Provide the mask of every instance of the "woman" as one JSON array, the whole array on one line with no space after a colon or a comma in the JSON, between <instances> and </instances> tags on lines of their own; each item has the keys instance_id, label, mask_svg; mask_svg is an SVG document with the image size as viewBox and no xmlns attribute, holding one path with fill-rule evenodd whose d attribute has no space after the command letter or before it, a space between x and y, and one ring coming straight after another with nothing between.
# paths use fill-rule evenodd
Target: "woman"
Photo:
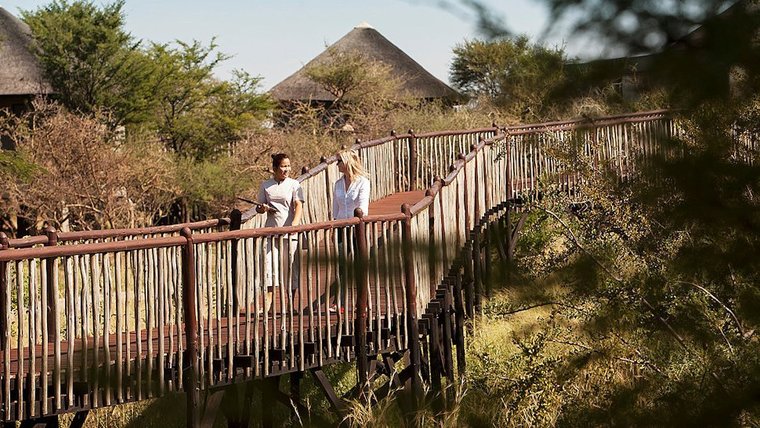
<instances>
[{"instance_id":1,"label":"woman","mask_svg":"<svg viewBox=\"0 0 760 428\"><path fill-rule=\"evenodd\" d=\"M266 227L280 227L300 224L302 213L302 207L304 199L302 190L299 182L289 177L291 165L288 155L284 153L272 154L272 161L273 177L263 182L259 190L256 211L262 214L267 213Z\"/></svg>"},{"instance_id":2,"label":"woman","mask_svg":"<svg viewBox=\"0 0 760 428\"><path fill-rule=\"evenodd\" d=\"M369 215L370 183L366 173L356 152L351 150L338 153L337 167L343 176L335 182L333 193L333 219L345 219L355 216L355 208L361 208L363 215ZM344 240L345 229L337 229L337 237L339 270L339 275L345 278L349 277L345 273L346 266L345 259L346 255L352 253L355 246L353 240L350 244ZM336 297L339 288L335 282L331 287L332 299ZM329 309L333 312L338 311L336 305L332 304ZM340 307L340 311L344 312L344 307ZM350 248L344 249L347 244Z\"/></svg>"},{"instance_id":3,"label":"woman","mask_svg":"<svg viewBox=\"0 0 760 428\"><path fill-rule=\"evenodd\" d=\"M333 215L334 219L343 219L353 217L356 208L361 208L364 216L369 214L368 209L370 193L370 182L358 156L355 151L343 151L338 154L337 166L343 176L335 182L333 196Z\"/></svg>"},{"instance_id":4,"label":"woman","mask_svg":"<svg viewBox=\"0 0 760 428\"><path fill-rule=\"evenodd\" d=\"M291 165L288 155L284 153L272 154L272 166L273 174L272 178L263 182L259 190L256 211L261 214L266 213L267 217L265 227L281 227L301 224L304 198L302 189L299 182L289 177ZM291 287L298 288L298 263L293 263L298 242L298 235L291 235L282 241L277 238L268 239L265 246L266 250L264 275L267 288L265 306L268 310L271 305L273 287L282 285L282 276L287 275L287 270L293 271ZM283 265L280 259L279 250L281 245L287 246L289 257L283 273Z\"/></svg>"}]
</instances>

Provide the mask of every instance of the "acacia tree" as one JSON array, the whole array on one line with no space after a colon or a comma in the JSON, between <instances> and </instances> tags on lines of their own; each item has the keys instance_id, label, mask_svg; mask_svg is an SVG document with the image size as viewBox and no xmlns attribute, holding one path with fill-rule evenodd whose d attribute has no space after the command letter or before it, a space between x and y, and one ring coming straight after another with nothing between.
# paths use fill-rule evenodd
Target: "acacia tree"
<instances>
[{"instance_id":1,"label":"acacia tree","mask_svg":"<svg viewBox=\"0 0 760 428\"><path fill-rule=\"evenodd\" d=\"M89 115L96 115L111 126L126 125L128 131L154 131L170 150L197 160L217 156L240 138L244 130L257 125L257 121L271 105L266 96L258 93L261 78L238 71L230 82L218 80L213 74L217 66L229 57L217 51L217 46L213 40L207 45L197 41L190 43L179 41L173 44L151 44L145 49L124 30L124 0L120 0L99 7L88 1L53 0L52 4L21 14L32 30L36 42L37 53L62 103L71 110Z\"/></svg>"},{"instance_id":2,"label":"acacia tree","mask_svg":"<svg viewBox=\"0 0 760 428\"><path fill-rule=\"evenodd\" d=\"M488 41L478 40L467 41L453 48L454 57L450 70L450 77L453 84L464 93L491 103L514 114L521 115L527 120L533 120L549 109L548 102L553 91L561 82L565 74L564 70L565 56L561 49L549 49L537 44L532 44L525 35L514 38L503 37ZM522 112L533 112L528 116Z\"/></svg>"},{"instance_id":3,"label":"acacia tree","mask_svg":"<svg viewBox=\"0 0 760 428\"><path fill-rule=\"evenodd\" d=\"M71 110L87 114L103 111L109 113L105 118L111 126L128 124L145 120L146 106L151 102L149 90L144 84L153 71L152 65L140 51L140 43L124 30L124 0L120 0L98 7L89 1L77 0L70 2L66 0L54 0L49 4L32 11L21 11L22 18L29 26L34 36L36 53L60 101Z\"/></svg>"},{"instance_id":4,"label":"acacia tree","mask_svg":"<svg viewBox=\"0 0 760 428\"><path fill-rule=\"evenodd\" d=\"M156 128L159 137L166 147L182 156L200 160L214 157L230 149L233 144L241 138L244 131L258 125L258 121L271 106L268 96L257 93L261 79L237 70L232 81L219 81L212 74L217 65L229 57L215 50L217 46L213 41L207 46L197 41L188 44L177 40L176 45L154 44L147 50L147 54L156 67L150 83L156 100L154 115L150 124Z\"/></svg>"},{"instance_id":5,"label":"acacia tree","mask_svg":"<svg viewBox=\"0 0 760 428\"><path fill-rule=\"evenodd\" d=\"M55 228L96 229L150 225L154 217L166 211L177 192L171 156L146 143L126 145L96 118L73 114L59 105L36 101L35 110L18 119L7 128L16 145L15 156L28 167L21 173L8 173L4 179L7 204L6 208L39 228L44 221Z\"/></svg>"},{"instance_id":6,"label":"acacia tree","mask_svg":"<svg viewBox=\"0 0 760 428\"><path fill-rule=\"evenodd\" d=\"M392 75L390 66L381 62L372 60L361 54L346 52L341 52L331 48L328 52L327 60L319 64L310 65L305 71L309 78L335 97L326 110L317 113L322 119L327 118L327 130L333 129L338 125L349 124L364 135L370 135L381 127L391 109L407 101L401 92L401 81Z\"/></svg>"}]
</instances>

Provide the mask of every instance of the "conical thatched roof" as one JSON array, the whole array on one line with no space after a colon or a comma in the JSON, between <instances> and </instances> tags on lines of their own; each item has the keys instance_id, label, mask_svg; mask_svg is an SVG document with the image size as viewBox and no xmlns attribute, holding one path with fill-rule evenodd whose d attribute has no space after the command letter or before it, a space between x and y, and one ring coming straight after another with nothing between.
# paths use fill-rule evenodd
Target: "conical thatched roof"
<instances>
[{"instance_id":1,"label":"conical thatched roof","mask_svg":"<svg viewBox=\"0 0 760 428\"><path fill-rule=\"evenodd\" d=\"M330 53L339 54L343 53L360 54L371 61L378 61L388 65L393 76L398 78L403 82L401 90L408 96L419 99L458 98L459 94L443 82L436 78L405 53L368 24L364 23L359 25L295 73L273 87L270 92L273 98L282 101L308 100L315 101L333 101L335 97L323 89L316 83L307 77L305 69L311 66L328 63L334 56Z\"/></svg>"},{"instance_id":2,"label":"conical thatched roof","mask_svg":"<svg viewBox=\"0 0 760 428\"><path fill-rule=\"evenodd\" d=\"M45 80L38 62L31 49L32 39L29 27L0 6L0 96L9 95L21 95L44 94L52 92L50 85Z\"/></svg>"}]
</instances>

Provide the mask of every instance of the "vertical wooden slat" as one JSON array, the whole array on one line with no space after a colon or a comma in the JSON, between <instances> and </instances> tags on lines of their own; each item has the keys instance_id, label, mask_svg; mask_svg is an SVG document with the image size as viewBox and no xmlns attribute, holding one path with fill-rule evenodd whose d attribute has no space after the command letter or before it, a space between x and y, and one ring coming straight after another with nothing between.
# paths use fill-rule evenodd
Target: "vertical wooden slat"
<instances>
[{"instance_id":1,"label":"vertical wooden slat","mask_svg":"<svg viewBox=\"0 0 760 428\"><path fill-rule=\"evenodd\" d=\"M115 282L116 324L116 377L115 381L116 391L116 400L118 404L124 402L123 389L123 368L124 360L123 343L124 325L123 320L124 314L123 303L123 296L122 291L126 282L123 260L126 253L114 253Z\"/></svg>"},{"instance_id":2,"label":"vertical wooden slat","mask_svg":"<svg viewBox=\"0 0 760 428\"><path fill-rule=\"evenodd\" d=\"M191 363L189 385L185 385L187 400L187 427L200 427L200 411L199 380L199 364L197 352L198 346L198 330L196 306L195 256L192 234L189 228L185 227L180 234L186 239L186 243L183 247L182 267L183 279L183 308L188 357Z\"/></svg>"},{"instance_id":3,"label":"vertical wooden slat","mask_svg":"<svg viewBox=\"0 0 760 428\"><path fill-rule=\"evenodd\" d=\"M101 272L99 260L101 256L97 254L93 254L90 259L92 294L92 298L91 302L92 308L93 346L93 385L92 389L93 393L92 403L94 407L100 406L100 379L101 375L100 370L100 337L101 333L100 328L100 304L101 300L100 296L101 280Z\"/></svg>"},{"instance_id":4,"label":"vertical wooden slat","mask_svg":"<svg viewBox=\"0 0 760 428\"><path fill-rule=\"evenodd\" d=\"M145 250L139 250L134 253L135 262L134 267L136 278L134 285L134 318L136 350L135 360L136 382L136 399L140 401L143 397L143 386L142 377L144 369L143 362L143 355L141 323L141 310L140 306L141 296L145 280L145 272L144 268L145 260Z\"/></svg>"},{"instance_id":5,"label":"vertical wooden slat","mask_svg":"<svg viewBox=\"0 0 760 428\"><path fill-rule=\"evenodd\" d=\"M125 352L125 358L124 363L126 367L126 376L129 381L124 385L125 393L125 399L132 399L134 396L134 391L132 387L132 367L131 369L132 354L131 350L132 344L130 328L130 322L129 313L132 306L129 304L135 300L133 293L134 287L129 286L137 281L134 274L133 257L134 252L124 252L124 291L125 295L124 308ZM129 298L132 293L132 299ZM131 275L131 283L130 280L130 273Z\"/></svg>"},{"instance_id":6,"label":"vertical wooden slat","mask_svg":"<svg viewBox=\"0 0 760 428\"><path fill-rule=\"evenodd\" d=\"M26 415L24 403L24 367L25 363L24 352L24 347L26 339L24 335L25 329L25 315L26 310L23 306L24 298L24 291L23 282L24 272L24 261L19 261L15 263L16 280L17 314L18 335L17 337L18 367L16 376L17 386L17 411L16 415L18 419L24 419Z\"/></svg>"},{"instance_id":7,"label":"vertical wooden slat","mask_svg":"<svg viewBox=\"0 0 760 428\"><path fill-rule=\"evenodd\" d=\"M104 313L103 336L104 362L103 366L105 405L107 406L111 405L113 392L113 383L111 377L111 351L110 347L111 325L112 310L111 303L114 284L111 260L109 252L102 255L103 281L103 299Z\"/></svg>"},{"instance_id":8,"label":"vertical wooden slat","mask_svg":"<svg viewBox=\"0 0 760 428\"><path fill-rule=\"evenodd\" d=\"M165 247L158 250L157 258L158 258L157 264L159 281L157 281L158 295L158 312L157 316L158 338L158 361L157 365L158 375L158 394L163 395L166 389L166 382L165 375L166 363L165 359L166 353L166 303L169 279L168 275L167 250Z\"/></svg>"},{"instance_id":9,"label":"vertical wooden slat","mask_svg":"<svg viewBox=\"0 0 760 428\"><path fill-rule=\"evenodd\" d=\"M233 329L231 323L236 321L237 318L234 314L235 306L234 302L236 290L233 285L234 271L231 269L235 262L231 256L232 249L237 245L237 241L225 241L226 254L225 261L225 271L227 274L226 280L227 300L226 304L227 310L227 369L227 380L231 381L234 375L233 364L234 351L233 340Z\"/></svg>"},{"instance_id":10,"label":"vertical wooden slat","mask_svg":"<svg viewBox=\"0 0 760 428\"><path fill-rule=\"evenodd\" d=\"M213 316L212 279L213 278L212 253L212 247L210 243L207 243L202 246L204 249L203 268L205 268L205 282L203 283L206 300L206 309L205 313L206 317L206 334L207 340L205 356L206 357L207 375L208 386L213 385L213 348L214 344L213 340L214 334L212 322Z\"/></svg>"},{"instance_id":11,"label":"vertical wooden slat","mask_svg":"<svg viewBox=\"0 0 760 428\"><path fill-rule=\"evenodd\" d=\"M11 322L11 293L10 288L11 284L10 277L10 264L7 262L0 262L0 298L3 312L0 316L0 322L2 322L2 328L0 328L0 333L2 336L3 358L3 400L4 408L10 412L11 406L10 394L11 386L10 350L11 346L10 326ZM0 231L0 251L7 250L9 245L7 236ZM8 420L9 416L4 419Z\"/></svg>"},{"instance_id":12,"label":"vertical wooden slat","mask_svg":"<svg viewBox=\"0 0 760 428\"><path fill-rule=\"evenodd\" d=\"M29 370L28 372L30 380L29 386L29 414L31 418L37 416L37 403L36 390L37 370L36 363L37 357L36 352L37 338L41 339L44 348L47 348L47 320L48 308L43 309L43 302L48 302L46 292L46 270L42 270L42 278L38 278L38 268L37 259L31 259L29 262L29 282L28 286L29 300ZM42 362L41 381L47 382L47 349L42 349ZM41 411L46 411L47 391L44 391L42 396ZM38 301L38 285L41 295Z\"/></svg>"}]
</instances>

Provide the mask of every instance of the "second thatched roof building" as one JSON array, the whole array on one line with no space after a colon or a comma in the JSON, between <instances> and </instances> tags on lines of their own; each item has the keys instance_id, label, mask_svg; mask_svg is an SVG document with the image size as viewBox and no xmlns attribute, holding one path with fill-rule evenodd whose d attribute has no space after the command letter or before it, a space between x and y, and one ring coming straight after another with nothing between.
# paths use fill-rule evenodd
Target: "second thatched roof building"
<instances>
[{"instance_id":1,"label":"second thatched roof building","mask_svg":"<svg viewBox=\"0 0 760 428\"><path fill-rule=\"evenodd\" d=\"M334 53L358 54L371 61L376 61L388 66L392 77L398 78L401 83L401 90L404 96L418 99L433 100L441 99L451 102L460 98L458 93L429 72L367 23L362 23L325 50L299 70L272 88L270 93L273 98L282 102L296 101L319 102L333 102L336 97L308 77L306 71L309 67L325 64L332 60Z\"/></svg>"}]
</instances>

